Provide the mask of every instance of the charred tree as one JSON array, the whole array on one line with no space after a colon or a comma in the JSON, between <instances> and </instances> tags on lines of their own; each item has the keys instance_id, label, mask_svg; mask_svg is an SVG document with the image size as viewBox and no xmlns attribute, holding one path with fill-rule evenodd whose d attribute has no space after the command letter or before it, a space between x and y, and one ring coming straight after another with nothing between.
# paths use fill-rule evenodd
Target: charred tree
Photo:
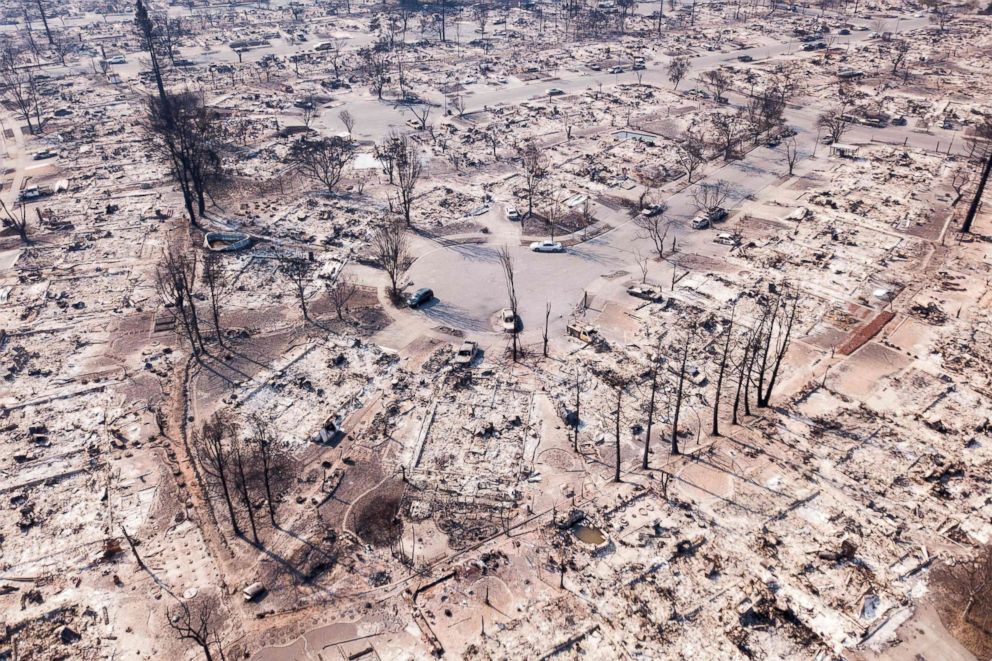
<instances>
[{"instance_id":1,"label":"charred tree","mask_svg":"<svg viewBox=\"0 0 992 661\"><path fill-rule=\"evenodd\" d=\"M236 426L224 413L217 413L206 422L201 430L193 436L194 449L201 468L208 479L208 493L212 490L219 490L231 521L232 530L240 537L242 533L234 506L235 477L230 444L232 439L236 434Z\"/></svg>"},{"instance_id":2,"label":"charred tree","mask_svg":"<svg viewBox=\"0 0 992 661\"><path fill-rule=\"evenodd\" d=\"M684 386L690 341L690 334L687 332L680 365L672 425L671 442L671 454L676 455L680 454L678 442L678 435L679 421L684 393Z\"/></svg>"},{"instance_id":3,"label":"charred tree","mask_svg":"<svg viewBox=\"0 0 992 661\"><path fill-rule=\"evenodd\" d=\"M711 433L715 436L720 436L719 427L719 409L724 377L730 352L732 335L734 324L734 316L736 305L732 309L728 328L726 332L726 338L719 367L712 413L712 426Z\"/></svg>"}]
</instances>

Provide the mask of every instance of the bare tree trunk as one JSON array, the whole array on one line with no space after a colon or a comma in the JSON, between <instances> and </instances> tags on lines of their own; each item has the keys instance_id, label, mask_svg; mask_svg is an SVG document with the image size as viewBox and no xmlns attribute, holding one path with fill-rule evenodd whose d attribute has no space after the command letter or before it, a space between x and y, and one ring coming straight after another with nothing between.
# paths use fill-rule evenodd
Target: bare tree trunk
<instances>
[{"instance_id":1,"label":"bare tree trunk","mask_svg":"<svg viewBox=\"0 0 992 661\"><path fill-rule=\"evenodd\" d=\"M796 296L787 320L785 320L786 326L781 340L776 348L776 353L768 383L767 388L764 393L758 392L759 399L758 403L759 407L767 407L778 375L781 364L788 349L795 320L798 304L798 296ZM785 313L783 309L783 320Z\"/></svg>"},{"instance_id":2,"label":"bare tree trunk","mask_svg":"<svg viewBox=\"0 0 992 661\"><path fill-rule=\"evenodd\" d=\"M260 544L254 512L249 489L249 483L245 469L245 464L247 460L244 454L244 449L240 441L235 441L234 453L235 467L237 473L235 481L241 496L243 504L247 512L253 540L256 545Z\"/></svg>"},{"instance_id":3,"label":"bare tree trunk","mask_svg":"<svg viewBox=\"0 0 992 661\"><path fill-rule=\"evenodd\" d=\"M614 422L615 420L615 449L616 455L614 481L619 483L621 480L621 416L622 406L623 384L618 382L616 386L617 396L617 401Z\"/></svg>"},{"instance_id":4,"label":"bare tree trunk","mask_svg":"<svg viewBox=\"0 0 992 661\"><path fill-rule=\"evenodd\" d=\"M745 382L748 377L747 372L747 366L749 362L751 353L752 338L748 336L744 349L744 353L739 368L736 391L734 401L732 415L732 424L738 425L738 416L739 406Z\"/></svg>"},{"instance_id":5,"label":"bare tree trunk","mask_svg":"<svg viewBox=\"0 0 992 661\"><path fill-rule=\"evenodd\" d=\"M578 365L576 365L575 378L575 414L574 437L574 451L579 452L579 438L580 414L580 395L581 389L580 373Z\"/></svg>"},{"instance_id":6,"label":"bare tree trunk","mask_svg":"<svg viewBox=\"0 0 992 661\"><path fill-rule=\"evenodd\" d=\"M123 535L131 550L139 567L144 570L148 570L139 554L136 547L137 546L135 541L129 534L122 524L120 527Z\"/></svg>"},{"instance_id":7,"label":"bare tree trunk","mask_svg":"<svg viewBox=\"0 0 992 661\"><path fill-rule=\"evenodd\" d=\"M548 358L548 344L549 334L548 336L549 321L551 310L551 306L550 302L546 302L546 306L545 325L543 335L543 356Z\"/></svg>"},{"instance_id":8,"label":"bare tree trunk","mask_svg":"<svg viewBox=\"0 0 992 661\"><path fill-rule=\"evenodd\" d=\"M642 468L646 470L649 468L649 459L650 445L656 399L658 369L657 364L654 364L652 370L652 381L648 412Z\"/></svg>"},{"instance_id":9,"label":"bare tree trunk","mask_svg":"<svg viewBox=\"0 0 992 661\"><path fill-rule=\"evenodd\" d=\"M730 346L734 322L733 323L735 309L733 307L725 344L720 364L716 386L712 415L712 436L720 436L719 427L719 412L720 400L724 376L730 350Z\"/></svg>"},{"instance_id":10,"label":"bare tree trunk","mask_svg":"<svg viewBox=\"0 0 992 661\"><path fill-rule=\"evenodd\" d=\"M689 348L690 339L688 332L684 346L680 369L673 419L671 439L671 452L674 456L680 454L678 443L678 427L681 407L683 396L686 367Z\"/></svg>"}]
</instances>

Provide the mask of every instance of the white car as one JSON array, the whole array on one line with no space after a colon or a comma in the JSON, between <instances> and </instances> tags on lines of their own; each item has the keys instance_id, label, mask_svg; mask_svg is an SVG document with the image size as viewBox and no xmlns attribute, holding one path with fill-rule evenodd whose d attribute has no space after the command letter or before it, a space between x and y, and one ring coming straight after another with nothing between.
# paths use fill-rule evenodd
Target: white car
<instances>
[{"instance_id":1,"label":"white car","mask_svg":"<svg viewBox=\"0 0 992 661\"><path fill-rule=\"evenodd\" d=\"M699 215L694 218L691 222L692 229L704 229L710 227L710 219L705 215Z\"/></svg>"},{"instance_id":2,"label":"white car","mask_svg":"<svg viewBox=\"0 0 992 661\"><path fill-rule=\"evenodd\" d=\"M564 252L564 247L561 243L552 241L541 241L537 242L530 243L530 249L535 252L556 253Z\"/></svg>"},{"instance_id":3,"label":"white car","mask_svg":"<svg viewBox=\"0 0 992 661\"><path fill-rule=\"evenodd\" d=\"M504 332L512 332L516 330L517 323L516 322L516 317L511 308L505 308L500 310L498 314L501 327Z\"/></svg>"},{"instance_id":4,"label":"white car","mask_svg":"<svg viewBox=\"0 0 992 661\"><path fill-rule=\"evenodd\" d=\"M554 96L561 95L565 94L564 90L559 88L553 87L546 90L546 94L549 96Z\"/></svg>"},{"instance_id":5,"label":"white car","mask_svg":"<svg viewBox=\"0 0 992 661\"><path fill-rule=\"evenodd\" d=\"M608 71L608 73L613 74L620 74L624 72L624 68L621 66L612 66Z\"/></svg>"},{"instance_id":6,"label":"white car","mask_svg":"<svg viewBox=\"0 0 992 661\"><path fill-rule=\"evenodd\" d=\"M107 64L114 65L119 65L126 64L126 60L124 56L118 55L107 60Z\"/></svg>"},{"instance_id":7,"label":"white car","mask_svg":"<svg viewBox=\"0 0 992 661\"><path fill-rule=\"evenodd\" d=\"M507 219L511 221L518 221L521 217L519 212L515 206L509 205L505 207L505 214Z\"/></svg>"}]
</instances>

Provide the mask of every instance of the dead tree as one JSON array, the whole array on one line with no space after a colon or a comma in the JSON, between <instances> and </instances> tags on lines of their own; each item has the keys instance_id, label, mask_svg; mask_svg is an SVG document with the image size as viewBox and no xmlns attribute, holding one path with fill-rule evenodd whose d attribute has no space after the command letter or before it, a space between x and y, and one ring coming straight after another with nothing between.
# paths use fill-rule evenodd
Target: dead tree
<instances>
[{"instance_id":1,"label":"dead tree","mask_svg":"<svg viewBox=\"0 0 992 661\"><path fill-rule=\"evenodd\" d=\"M193 294L197 281L197 262L195 253L185 251L177 245L171 243L163 253L156 268L156 289L163 302L180 323L190 344L194 356L199 360L201 353L206 351L199 325L198 313Z\"/></svg>"},{"instance_id":2,"label":"dead tree","mask_svg":"<svg viewBox=\"0 0 992 661\"><path fill-rule=\"evenodd\" d=\"M677 89L680 82L688 72L690 67L690 62L688 57L680 56L672 59L669 64L667 70L669 80L674 84L673 89Z\"/></svg>"},{"instance_id":3,"label":"dead tree","mask_svg":"<svg viewBox=\"0 0 992 661\"><path fill-rule=\"evenodd\" d=\"M714 69L702 73L699 77L700 83L711 90L715 100L719 102L724 100L723 95L730 87L731 81L729 77L721 69Z\"/></svg>"},{"instance_id":4,"label":"dead tree","mask_svg":"<svg viewBox=\"0 0 992 661\"><path fill-rule=\"evenodd\" d=\"M350 279L344 276L339 276L333 284L327 288L329 298L335 310L338 320L343 320L343 312L347 310L349 301L355 296L358 291L358 286Z\"/></svg>"},{"instance_id":5,"label":"dead tree","mask_svg":"<svg viewBox=\"0 0 992 661\"><path fill-rule=\"evenodd\" d=\"M693 183L695 174L706 161L706 143L701 131L697 128L690 126L682 134L680 143L675 152L676 159L686 172L688 183Z\"/></svg>"},{"instance_id":6,"label":"dead tree","mask_svg":"<svg viewBox=\"0 0 992 661\"><path fill-rule=\"evenodd\" d=\"M291 473L291 463L288 456L277 443L271 426L267 419L258 414L253 414L249 420L251 432L249 441L255 446L254 453L258 460L258 467L266 500L268 514L272 525L277 527L276 516L276 500L287 484Z\"/></svg>"},{"instance_id":7,"label":"dead tree","mask_svg":"<svg viewBox=\"0 0 992 661\"><path fill-rule=\"evenodd\" d=\"M579 438L581 398L581 374L578 363L576 363L575 372L574 390L575 414L573 429L574 431L573 444L573 448L576 453L579 453Z\"/></svg>"},{"instance_id":8,"label":"dead tree","mask_svg":"<svg viewBox=\"0 0 992 661\"><path fill-rule=\"evenodd\" d=\"M219 491L222 497L230 519L233 532L240 537L242 533L234 506L235 477L230 445L231 441L237 434L236 424L225 414L220 411L210 418L203 426L201 430L193 435L193 443L194 451L203 472L207 478L207 494Z\"/></svg>"},{"instance_id":9,"label":"dead tree","mask_svg":"<svg viewBox=\"0 0 992 661\"><path fill-rule=\"evenodd\" d=\"M688 356L691 338L691 334L687 331L679 370L679 374L674 409L671 438L671 454L676 455L680 454L678 442L678 437L679 421L684 394L684 386Z\"/></svg>"},{"instance_id":10,"label":"dead tree","mask_svg":"<svg viewBox=\"0 0 992 661\"><path fill-rule=\"evenodd\" d=\"M39 15L42 21L46 36L50 45L54 45L54 39L48 23L44 0L35 0L35 3L38 9Z\"/></svg>"},{"instance_id":11,"label":"dead tree","mask_svg":"<svg viewBox=\"0 0 992 661\"><path fill-rule=\"evenodd\" d=\"M317 105L313 95L309 94L304 100L301 107L301 118L305 129L309 130L313 121L317 114Z\"/></svg>"},{"instance_id":12,"label":"dead tree","mask_svg":"<svg viewBox=\"0 0 992 661\"><path fill-rule=\"evenodd\" d=\"M743 130L746 124L746 113L743 109L735 112L715 113L710 118L710 123L713 128L715 136L714 145L718 147L723 153L724 160L727 161L736 156L738 152L737 147L742 140Z\"/></svg>"},{"instance_id":13,"label":"dead tree","mask_svg":"<svg viewBox=\"0 0 992 661\"><path fill-rule=\"evenodd\" d=\"M206 286L211 310L211 316L217 341L221 348L225 346L220 314L221 306L221 300L226 293L227 284L220 256L208 250L203 255L203 280Z\"/></svg>"},{"instance_id":14,"label":"dead tree","mask_svg":"<svg viewBox=\"0 0 992 661\"><path fill-rule=\"evenodd\" d=\"M351 140L353 135L353 131L355 124L355 118L348 110L344 110L339 113L339 118L349 134L349 140Z\"/></svg>"},{"instance_id":15,"label":"dead tree","mask_svg":"<svg viewBox=\"0 0 992 661\"><path fill-rule=\"evenodd\" d=\"M612 412L614 424L615 450L614 482L621 482L621 425L623 396L627 381L626 377L613 371L601 373L601 377L606 384L614 389L616 397L616 406Z\"/></svg>"},{"instance_id":16,"label":"dead tree","mask_svg":"<svg viewBox=\"0 0 992 661\"><path fill-rule=\"evenodd\" d=\"M421 130L427 130L428 126L428 121L432 107L427 103L417 105L413 105L409 106L409 110L414 116Z\"/></svg>"},{"instance_id":17,"label":"dead tree","mask_svg":"<svg viewBox=\"0 0 992 661\"><path fill-rule=\"evenodd\" d=\"M707 213L722 207L730 193L730 189L726 181L721 180L714 182L705 182L698 185L693 191L691 196L695 207L701 212Z\"/></svg>"},{"instance_id":18,"label":"dead tree","mask_svg":"<svg viewBox=\"0 0 992 661\"><path fill-rule=\"evenodd\" d=\"M381 49L379 43L373 46L361 49L358 52L364 74L371 90L376 94L378 99L382 100L385 86L389 78L390 62L388 54Z\"/></svg>"},{"instance_id":19,"label":"dead tree","mask_svg":"<svg viewBox=\"0 0 992 661\"><path fill-rule=\"evenodd\" d=\"M0 50L0 81L20 115L26 121L29 133L34 134L41 131L41 121L40 96L36 78L31 68L22 66L18 63L19 53L12 43L5 42Z\"/></svg>"},{"instance_id":20,"label":"dead tree","mask_svg":"<svg viewBox=\"0 0 992 661\"><path fill-rule=\"evenodd\" d=\"M545 175L547 170L546 162L540 150L533 143L529 143L520 150L519 154L523 168L524 182L528 200L528 216L533 212L533 201L541 181Z\"/></svg>"},{"instance_id":21,"label":"dead tree","mask_svg":"<svg viewBox=\"0 0 992 661\"><path fill-rule=\"evenodd\" d=\"M287 256L279 257L279 272L291 283L301 308L304 322L309 321L306 290L311 281L315 263L309 259L297 256Z\"/></svg>"},{"instance_id":22,"label":"dead tree","mask_svg":"<svg viewBox=\"0 0 992 661\"><path fill-rule=\"evenodd\" d=\"M122 533L139 567L144 570L147 570L147 567L139 554L137 549L138 541L133 538L126 529L122 523L120 527Z\"/></svg>"},{"instance_id":23,"label":"dead tree","mask_svg":"<svg viewBox=\"0 0 992 661\"><path fill-rule=\"evenodd\" d=\"M388 276L390 283L390 294L394 300L398 300L400 295L399 283L413 262L408 240L401 223L394 219L388 219L374 231L370 243L371 254L376 263Z\"/></svg>"},{"instance_id":24,"label":"dead tree","mask_svg":"<svg viewBox=\"0 0 992 661\"><path fill-rule=\"evenodd\" d=\"M331 61L331 65L334 71L334 79L340 79L340 72L341 64L344 58L343 52L344 48L344 40L339 38L334 38L329 42L330 46L327 53Z\"/></svg>"},{"instance_id":25,"label":"dead tree","mask_svg":"<svg viewBox=\"0 0 992 661\"><path fill-rule=\"evenodd\" d=\"M3 212L2 227L10 227L14 229L22 243L29 244L28 232L27 209L26 205L22 204L16 208L17 214L13 213L1 199L0 202L0 208Z\"/></svg>"},{"instance_id":26,"label":"dead tree","mask_svg":"<svg viewBox=\"0 0 992 661\"><path fill-rule=\"evenodd\" d=\"M785 139L785 154L789 177L793 175L794 168L799 158L799 153L798 144L795 136L790 136Z\"/></svg>"},{"instance_id":27,"label":"dead tree","mask_svg":"<svg viewBox=\"0 0 992 661\"><path fill-rule=\"evenodd\" d=\"M783 360L789 347L798 306L798 296L793 296L791 306L780 298L774 305L764 338L764 343L758 371L757 396L757 406L762 409L768 406ZM766 380L766 367L770 369L767 379L767 386L763 388Z\"/></svg>"},{"instance_id":28,"label":"dead tree","mask_svg":"<svg viewBox=\"0 0 992 661\"><path fill-rule=\"evenodd\" d=\"M136 0L135 22L141 44L141 48L148 53L152 74L156 84L161 112L167 116L169 112L169 98L166 92L163 80L162 70L158 55L161 49L160 43L161 31L159 27L150 17L142 0Z\"/></svg>"},{"instance_id":29,"label":"dead tree","mask_svg":"<svg viewBox=\"0 0 992 661\"><path fill-rule=\"evenodd\" d=\"M473 8L474 17L479 26L480 36L485 51L488 51L485 33L489 18L490 8L488 4L480 3Z\"/></svg>"},{"instance_id":30,"label":"dead tree","mask_svg":"<svg viewBox=\"0 0 992 661\"><path fill-rule=\"evenodd\" d=\"M656 405L656 398L658 387L658 376L659 360L660 356L655 356L652 358L651 377L651 388L648 406L644 450L642 462L642 468L645 470L649 469L649 459L651 436Z\"/></svg>"},{"instance_id":31,"label":"dead tree","mask_svg":"<svg viewBox=\"0 0 992 661\"><path fill-rule=\"evenodd\" d=\"M333 192L341 180L346 166L350 160L353 149L352 144L348 141L336 136L312 140L299 140L292 145L289 152L289 160L307 176L311 179L323 185L329 193Z\"/></svg>"},{"instance_id":32,"label":"dead tree","mask_svg":"<svg viewBox=\"0 0 992 661\"><path fill-rule=\"evenodd\" d=\"M545 324L543 334L543 356L548 358L549 324L551 309L551 302L546 302Z\"/></svg>"},{"instance_id":33,"label":"dead tree","mask_svg":"<svg viewBox=\"0 0 992 661\"><path fill-rule=\"evenodd\" d=\"M726 337L718 372L718 376L716 384L712 414L712 428L711 432L713 436L720 436L719 427L719 409L722 392L724 378L731 347L731 342L734 325L734 316L736 309L736 303L731 311L731 315L728 327L726 331Z\"/></svg>"},{"instance_id":34,"label":"dead tree","mask_svg":"<svg viewBox=\"0 0 992 661\"><path fill-rule=\"evenodd\" d=\"M220 626L219 617L219 605L216 600L200 595L190 600L178 600L177 606L168 608L166 612L167 621L170 627L181 640L191 640L198 646L203 653L206 661L211 661L215 658L212 649L221 649L221 643L217 630Z\"/></svg>"},{"instance_id":35,"label":"dead tree","mask_svg":"<svg viewBox=\"0 0 992 661\"><path fill-rule=\"evenodd\" d=\"M895 76L900 68L905 62L910 49L910 44L907 40L901 39L890 41L887 51L887 55L892 63L891 73Z\"/></svg>"},{"instance_id":36,"label":"dead tree","mask_svg":"<svg viewBox=\"0 0 992 661\"><path fill-rule=\"evenodd\" d=\"M219 140L218 124L214 113L206 109L199 95L184 92L176 95L166 94L164 100L153 97L148 99L145 127L159 149L183 195L185 205L191 222L197 226L197 216L204 214L206 207L206 195L209 184L220 174L220 158L215 148Z\"/></svg>"},{"instance_id":37,"label":"dead tree","mask_svg":"<svg viewBox=\"0 0 992 661\"><path fill-rule=\"evenodd\" d=\"M667 210L667 205L662 204L660 210L651 215L639 214L635 220L635 224L643 231L641 238L645 238L651 241L652 247L659 260L664 258L664 243L670 228L671 222L665 219L664 215Z\"/></svg>"},{"instance_id":38,"label":"dead tree","mask_svg":"<svg viewBox=\"0 0 992 661\"><path fill-rule=\"evenodd\" d=\"M518 319L518 305L517 296L515 288L515 278L513 258L507 246L504 245L498 252L498 257L503 271L509 302L509 306L514 319ZM513 361L516 362L518 358L518 335L517 328L515 327L511 332L512 354Z\"/></svg>"},{"instance_id":39,"label":"dead tree","mask_svg":"<svg viewBox=\"0 0 992 661\"><path fill-rule=\"evenodd\" d=\"M839 142L844 133L850 128L850 121L848 117L842 109L831 109L819 114L817 121L817 126L822 129L826 130L828 134L833 142Z\"/></svg>"},{"instance_id":40,"label":"dead tree","mask_svg":"<svg viewBox=\"0 0 992 661\"><path fill-rule=\"evenodd\" d=\"M231 455L234 471L234 483L241 498L243 507L247 513L253 541L256 545L260 544L253 503L252 493L255 487L255 463L256 459L252 454L252 447L239 439L233 439L231 443Z\"/></svg>"},{"instance_id":41,"label":"dead tree","mask_svg":"<svg viewBox=\"0 0 992 661\"><path fill-rule=\"evenodd\" d=\"M738 414L742 396L744 393L745 382L749 379L750 371L750 366L752 359L752 351L754 343L752 334L748 334L745 340L743 352L740 362L737 366L737 378L735 394L732 410L732 425L740 424Z\"/></svg>"},{"instance_id":42,"label":"dead tree","mask_svg":"<svg viewBox=\"0 0 992 661\"><path fill-rule=\"evenodd\" d=\"M404 136L399 140L395 163L400 206L407 226L412 226L411 213L415 198L415 190L423 172L423 160L419 150L409 138Z\"/></svg>"}]
</instances>

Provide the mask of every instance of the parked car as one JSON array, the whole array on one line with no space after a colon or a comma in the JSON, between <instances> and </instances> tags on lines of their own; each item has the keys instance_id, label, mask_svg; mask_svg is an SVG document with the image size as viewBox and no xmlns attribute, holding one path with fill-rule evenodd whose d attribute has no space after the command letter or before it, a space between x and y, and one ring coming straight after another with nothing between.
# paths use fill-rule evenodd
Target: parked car
<instances>
[{"instance_id":1,"label":"parked car","mask_svg":"<svg viewBox=\"0 0 992 661\"><path fill-rule=\"evenodd\" d=\"M547 89L546 92L548 96L556 96L565 94L564 90L559 88L553 87Z\"/></svg>"},{"instance_id":2,"label":"parked car","mask_svg":"<svg viewBox=\"0 0 992 661\"><path fill-rule=\"evenodd\" d=\"M637 285L626 288L627 293L632 296L645 300L653 302L663 302L663 296L662 292L659 288L648 285Z\"/></svg>"},{"instance_id":3,"label":"parked car","mask_svg":"<svg viewBox=\"0 0 992 661\"><path fill-rule=\"evenodd\" d=\"M643 63L634 63L632 67L632 70L645 70L647 66Z\"/></svg>"},{"instance_id":4,"label":"parked car","mask_svg":"<svg viewBox=\"0 0 992 661\"><path fill-rule=\"evenodd\" d=\"M18 193L18 201L25 201L37 199L42 197L43 191L36 186L23 189Z\"/></svg>"},{"instance_id":5,"label":"parked car","mask_svg":"<svg viewBox=\"0 0 992 661\"><path fill-rule=\"evenodd\" d=\"M729 233L719 233L713 240L714 242L722 245L735 246L739 244L739 241L737 237Z\"/></svg>"},{"instance_id":6,"label":"parked car","mask_svg":"<svg viewBox=\"0 0 992 661\"><path fill-rule=\"evenodd\" d=\"M710 226L711 222L707 216L703 215L699 215L692 219L691 224L692 229L704 229Z\"/></svg>"},{"instance_id":7,"label":"parked car","mask_svg":"<svg viewBox=\"0 0 992 661\"><path fill-rule=\"evenodd\" d=\"M512 332L516 330L517 324L516 316L510 308L504 308L499 311L498 315L501 328L505 332Z\"/></svg>"},{"instance_id":8,"label":"parked car","mask_svg":"<svg viewBox=\"0 0 992 661\"><path fill-rule=\"evenodd\" d=\"M416 308L429 301L435 296L432 290L428 288L420 288L407 298L407 305L412 308Z\"/></svg>"},{"instance_id":9,"label":"parked car","mask_svg":"<svg viewBox=\"0 0 992 661\"><path fill-rule=\"evenodd\" d=\"M749 55L745 54L738 57L739 62L751 62L753 61L753 57Z\"/></svg>"},{"instance_id":10,"label":"parked car","mask_svg":"<svg viewBox=\"0 0 992 661\"><path fill-rule=\"evenodd\" d=\"M652 217L660 214L664 212L667 207L663 204L652 204L645 208L641 212L641 216L648 217Z\"/></svg>"},{"instance_id":11,"label":"parked car","mask_svg":"<svg viewBox=\"0 0 992 661\"><path fill-rule=\"evenodd\" d=\"M557 253L564 252L564 247L560 242L546 241L540 241L530 243L530 249L535 252Z\"/></svg>"},{"instance_id":12,"label":"parked car","mask_svg":"<svg viewBox=\"0 0 992 661\"><path fill-rule=\"evenodd\" d=\"M847 28L844 28L840 30L838 34L846 36L851 34L851 30Z\"/></svg>"},{"instance_id":13,"label":"parked car","mask_svg":"<svg viewBox=\"0 0 992 661\"><path fill-rule=\"evenodd\" d=\"M596 63L590 63L586 66L591 70L596 71L600 71L602 70L602 66L600 64Z\"/></svg>"},{"instance_id":14,"label":"parked car","mask_svg":"<svg viewBox=\"0 0 992 661\"><path fill-rule=\"evenodd\" d=\"M113 57L112 57L107 60L107 64L114 65L119 65L126 64L127 61L123 55L118 55Z\"/></svg>"},{"instance_id":15,"label":"parked car","mask_svg":"<svg viewBox=\"0 0 992 661\"><path fill-rule=\"evenodd\" d=\"M707 217L710 222L719 222L723 220L728 216L728 212L725 208L718 207L713 209L708 212Z\"/></svg>"},{"instance_id":16,"label":"parked car","mask_svg":"<svg viewBox=\"0 0 992 661\"><path fill-rule=\"evenodd\" d=\"M462 367L466 367L471 364L478 352L478 344L473 341L465 340L455 355L454 362L456 366Z\"/></svg>"},{"instance_id":17,"label":"parked car","mask_svg":"<svg viewBox=\"0 0 992 661\"><path fill-rule=\"evenodd\" d=\"M247 586L243 590L243 597L246 602L254 601L259 597L266 592L266 587L261 583L257 582Z\"/></svg>"},{"instance_id":18,"label":"parked car","mask_svg":"<svg viewBox=\"0 0 992 661\"><path fill-rule=\"evenodd\" d=\"M624 68L621 66L612 66L608 71L608 73L613 74L619 74L624 72Z\"/></svg>"},{"instance_id":19,"label":"parked car","mask_svg":"<svg viewBox=\"0 0 992 661\"><path fill-rule=\"evenodd\" d=\"M766 144L767 147L772 148L778 147L781 143L781 140L777 137L769 138Z\"/></svg>"},{"instance_id":20,"label":"parked car","mask_svg":"<svg viewBox=\"0 0 992 661\"><path fill-rule=\"evenodd\" d=\"M323 444L334 444L334 442L342 431L338 417L333 415L327 418L319 430L314 435L312 439L314 443Z\"/></svg>"},{"instance_id":21,"label":"parked car","mask_svg":"<svg viewBox=\"0 0 992 661\"><path fill-rule=\"evenodd\" d=\"M576 323L566 325L566 334L571 337L577 338L581 341L589 343L594 341L598 335L598 331L595 327L589 326L581 326Z\"/></svg>"},{"instance_id":22,"label":"parked car","mask_svg":"<svg viewBox=\"0 0 992 661\"><path fill-rule=\"evenodd\" d=\"M53 158L57 156L59 152L49 149L45 149L45 150L35 153L33 157L34 160L43 160Z\"/></svg>"},{"instance_id":23,"label":"parked car","mask_svg":"<svg viewBox=\"0 0 992 661\"><path fill-rule=\"evenodd\" d=\"M505 214L507 219L511 221L519 221L521 218L520 214L515 206L509 205L505 207Z\"/></svg>"}]
</instances>

